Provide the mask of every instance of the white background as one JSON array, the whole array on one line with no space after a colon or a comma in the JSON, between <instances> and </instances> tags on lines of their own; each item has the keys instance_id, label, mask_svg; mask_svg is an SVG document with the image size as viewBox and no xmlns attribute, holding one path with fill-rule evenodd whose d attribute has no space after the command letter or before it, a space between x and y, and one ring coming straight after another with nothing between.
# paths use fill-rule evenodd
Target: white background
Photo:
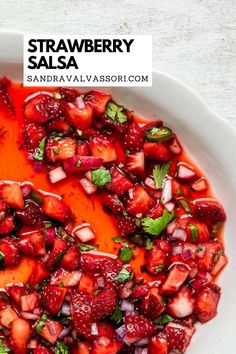
<instances>
[{"instance_id":1,"label":"white background","mask_svg":"<svg viewBox=\"0 0 236 354\"><path fill-rule=\"evenodd\" d=\"M231 121L236 125L236 0L0 0L0 29L22 30L33 33L80 34L152 34L154 42L153 55L153 64L154 68L168 73L180 79L198 91L211 107L220 114Z\"/></svg>"}]
</instances>

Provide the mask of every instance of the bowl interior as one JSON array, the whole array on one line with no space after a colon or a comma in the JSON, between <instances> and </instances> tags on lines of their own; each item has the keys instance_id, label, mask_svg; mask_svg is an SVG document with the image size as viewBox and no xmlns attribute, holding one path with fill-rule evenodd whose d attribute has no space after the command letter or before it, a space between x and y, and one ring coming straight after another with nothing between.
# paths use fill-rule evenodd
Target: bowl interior
<instances>
[{"instance_id":1,"label":"bowl interior","mask_svg":"<svg viewBox=\"0 0 236 354\"><path fill-rule=\"evenodd\" d=\"M168 76L161 73L153 72L153 86L149 88L109 88L105 90L112 93L115 99L128 107L132 108L139 114L151 120L159 117L176 132L189 155L210 181L214 193L222 202L226 210L228 218L225 230L225 238L226 252L229 258L229 264L218 281L222 287L222 296L219 307L219 313L216 318L203 326L199 325L197 331L187 352L191 354L200 354L204 352L210 354L235 353L234 336L234 329L233 325L236 321L236 287L234 283L235 279L236 259L235 255L236 241L234 234L236 227L236 219L234 215L234 202L236 198L236 185L234 181L236 174L236 157L235 152L236 132L232 126L209 109L201 99L188 88ZM0 74L7 75L14 80L22 81L22 36L18 34L0 33Z\"/></svg>"}]
</instances>

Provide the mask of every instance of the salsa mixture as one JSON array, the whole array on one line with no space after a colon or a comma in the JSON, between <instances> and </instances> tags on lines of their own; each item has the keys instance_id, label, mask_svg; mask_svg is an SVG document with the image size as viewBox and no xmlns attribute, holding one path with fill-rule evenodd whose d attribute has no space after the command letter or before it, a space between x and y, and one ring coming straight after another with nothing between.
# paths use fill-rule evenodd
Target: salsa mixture
<instances>
[{"instance_id":1,"label":"salsa mixture","mask_svg":"<svg viewBox=\"0 0 236 354\"><path fill-rule=\"evenodd\" d=\"M220 203L212 197L207 180L186 156L175 133L160 120L150 122L138 117L130 110L115 102L109 93L95 91L83 93L71 88L26 88L3 77L0 81L0 157L1 161L0 192L0 353L67 354L149 354L184 353L189 345L197 322L205 323L216 316L221 290L216 283L217 276L227 263L222 240L222 228L226 215Z\"/></svg>"}]
</instances>

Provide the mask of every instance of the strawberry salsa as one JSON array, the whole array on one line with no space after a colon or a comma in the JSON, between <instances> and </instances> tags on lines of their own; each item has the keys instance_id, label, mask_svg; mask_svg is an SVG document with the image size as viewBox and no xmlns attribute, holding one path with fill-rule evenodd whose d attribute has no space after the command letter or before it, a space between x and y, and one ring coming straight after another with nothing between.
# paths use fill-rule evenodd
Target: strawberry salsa
<instances>
[{"instance_id":1,"label":"strawberry salsa","mask_svg":"<svg viewBox=\"0 0 236 354\"><path fill-rule=\"evenodd\" d=\"M221 204L210 196L207 179L184 157L181 145L173 131L159 120L151 123L137 118L132 112L114 101L110 94L96 91L82 93L74 89L60 88L47 91L34 92L27 97L22 105L21 154L25 152L36 173L45 173L51 186L63 185L68 179L78 181L79 187L92 203L97 198L114 222L118 234L109 241L114 244L114 254L99 252L96 231L89 222L77 223L75 214L61 196L35 189L33 183L2 181L0 185L0 261L4 270L16 268L25 257L33 262L28 280L22 283L16 282L7 284L1 289L0 304L0 353L68 354L114 354L118 353L153 354L184 353L195 331L195 322L207 322L216 316L221 290L216 283L216 277L227 263L220 232L226 216ZM10 93L11 82L3 77L0 81L0 110L14 119L15 109ZM141 252L144 256L137 269L135 262Z\"/></svg>"}]
</instances>

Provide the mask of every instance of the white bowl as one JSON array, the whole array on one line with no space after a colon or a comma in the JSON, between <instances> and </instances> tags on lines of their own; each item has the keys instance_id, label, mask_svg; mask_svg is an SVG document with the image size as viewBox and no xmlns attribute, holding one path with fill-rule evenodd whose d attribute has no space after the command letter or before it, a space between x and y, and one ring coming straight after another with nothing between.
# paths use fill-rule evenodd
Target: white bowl
<instances>
[{"instance_id":1,"label":"white bowl","mask_svg":"<svg viewBox=\"0 0 236 354\"><path fill-rule=\"evenodd\" d=\"M154 71L153 76L153 86L149 88L108 88L117 101L133 109L150 120L159 117L177 133L187 152L201 169L210 181L214 193L224 205L228 217L225 229L225 240L226 252L229 258L229 263L219 280L222 290L222 295L219 307L218 316L207 324L199 325L190 346L187 351L188 354L220 354L224 353L231 354L236 353L234 339L236 320L236 235L234 235L236 228L235 206L236 196L236 130L225 120L220 117L204 103L204 101L189 88L165 74ZM5 32L0 33L0 74L4 74L15 80L22 81L22 63L23 41L22 34Z\"/></svg>"}]
</instances>

